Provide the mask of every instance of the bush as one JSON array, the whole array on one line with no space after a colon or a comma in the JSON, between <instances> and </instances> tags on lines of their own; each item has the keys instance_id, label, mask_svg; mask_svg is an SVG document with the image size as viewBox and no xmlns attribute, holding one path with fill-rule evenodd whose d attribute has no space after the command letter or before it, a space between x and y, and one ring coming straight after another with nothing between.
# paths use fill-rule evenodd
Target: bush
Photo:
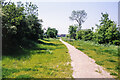
<instances>
[{"instance_id":1,"label":"bush","mask_svg":"<svg viewBox=\"0 0 120 80\"><path fill-rule=\"evenodd\" d=\"M120 45L120 40L114 40L113 43L115 45Z\"/></svg>"},{"instance_id":2,"label":"bush","mask_svg":"<svg viewBox=\"0 0 120 80\"><path fill-rule=\"evenodd\" d=\"M92 33L91 29L84 29L86 30L81 30L77 32L76 37L78 39L82 39L86 41L91 40L92 40L93 36L93 31Z\"/></svg>"}]
</instances>

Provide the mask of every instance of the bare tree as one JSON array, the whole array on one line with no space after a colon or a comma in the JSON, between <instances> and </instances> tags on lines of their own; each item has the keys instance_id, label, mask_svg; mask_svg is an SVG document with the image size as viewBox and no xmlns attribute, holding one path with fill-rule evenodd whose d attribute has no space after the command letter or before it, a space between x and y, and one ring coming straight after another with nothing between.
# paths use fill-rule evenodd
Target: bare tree
<instances>
[{"instance_id":1,"label":"bare tree","mask_svg":"<svg viewBox=\"0 0 120 80\"><path fill-rule=\"evenodd\" d=\"M79 26L77 30L78 32L80 30L82 26L81 26L83 22L85 22L87 14L85 11L86 10L76 10L78 11L73 10L71 16L69 17L71 20L75 20L78 24Z\"/></svg>"}]
</instances>

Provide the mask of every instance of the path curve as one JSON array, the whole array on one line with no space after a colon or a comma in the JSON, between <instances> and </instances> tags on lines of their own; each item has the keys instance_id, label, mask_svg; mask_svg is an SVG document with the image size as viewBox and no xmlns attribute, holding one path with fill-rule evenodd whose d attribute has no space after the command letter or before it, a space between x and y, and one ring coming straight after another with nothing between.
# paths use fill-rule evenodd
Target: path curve
<instances>
[{"instance_id":1,"label":"path curve","mask_svg":"<svg viewBox=\"0 0 120 80\"><path fill-rule=\"evenodd\" d=\"M77 49L73 46L69 44L61 39L60 40L61 42L66 45L69 51L70 57L71 55L71 61L72 59L71 64L72 68L73 66L73 76L72 74L73 78L112 78L112 77L109 73L102 69L104 69L104 68L96 64L95 61L79 50Z\"/></svg>"}]
</instances>

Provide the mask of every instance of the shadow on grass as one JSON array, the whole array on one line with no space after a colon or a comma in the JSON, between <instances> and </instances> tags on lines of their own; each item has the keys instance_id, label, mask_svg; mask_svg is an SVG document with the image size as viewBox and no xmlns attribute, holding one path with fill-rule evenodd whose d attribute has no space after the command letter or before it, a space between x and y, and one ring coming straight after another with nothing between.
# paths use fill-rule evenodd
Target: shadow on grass
<instances>
[{"instance_id":1,"label":"shadow on grass","mask_svg":"<svg viewBox=\"0 0 120 80\"><path fill-rule=\"evenodd\" d=\"M44 41L48 41L49 42L51 40L47 39L43 39Z\"/></svg>"},{"instance_id":2,"label":"shadow on grass","mask_svg":"<svg viewBox=\"0 0 120 80\"><path fill-rule=\"evenodd\" d=\"M46 43L40 40L38 40L38 43L41 44L53 46L59 46L63 44L58 44L50 43Z\"/></svg>"},{"instance_id":3,"label":"shadow on grass","mask_svg":"<svg viewBox=\"0 0 120 80\"><path fill-rule=\"evenodd\" d=\"M51 47L42 47L37 45L37 44L41 44L51 46L56 46L56 47L60 45L60 44L46 43L42 41L38 40L37 42L29 41L28 40L25 44L24 42L22 46L20 45L12 45L8 48L3 48L2 51L3 55L2 53L3 56L8 56L12 58L20 59L24 58L25 59L29 59L27 57L31 58L29 57L33 54L46 54L46 50L51 49L49 50L53 50L53 48ZM37 51L39 52L36 52ZM3 58L4 60L4 57Z\"/></svg>"}]
</instances>

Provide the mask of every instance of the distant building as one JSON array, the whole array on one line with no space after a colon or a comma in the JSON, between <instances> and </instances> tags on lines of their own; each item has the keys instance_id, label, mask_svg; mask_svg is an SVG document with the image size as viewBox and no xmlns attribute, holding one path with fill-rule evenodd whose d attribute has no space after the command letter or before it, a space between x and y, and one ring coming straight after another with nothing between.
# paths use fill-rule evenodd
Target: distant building
<instances>
[{"instance_id":1,"label":"distant building","mask_svg":"<svg viewBox=\"0 0 120 80\"><path fill-rule=\"evenodd\" d=\"M66 37L66 34L58 34L57 37Z\"/></svg>"}]
</instances>

